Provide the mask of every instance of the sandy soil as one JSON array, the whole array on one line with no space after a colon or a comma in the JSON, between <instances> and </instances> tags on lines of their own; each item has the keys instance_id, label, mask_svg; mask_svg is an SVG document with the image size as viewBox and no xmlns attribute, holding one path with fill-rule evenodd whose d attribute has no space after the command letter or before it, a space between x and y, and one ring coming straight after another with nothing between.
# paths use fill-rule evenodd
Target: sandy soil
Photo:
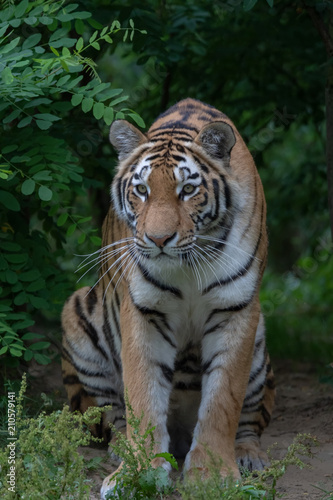
<instances>
[{"instance_id":1,"label":"sandy soil","mask_svg":"<svg viewBox=\"0 0 333 500\"><path fill-rule=\"evenodd\" d=\"M276 406L271 424L265 431L262 438L262 447L266 449L276 443L272 451L273 458L282 458L285 454L288 447L298 433L310 433L318 439L319 445L312 448L313 458L306 460L311 467L300 470L292 465L279 482L277 490L285 500L299 500L303 499L316 500L322 499L324 495L316 486L333 493L333 387L319 383L317 375L311 371L311 367L302 364L293 369L291 364L284 361L279 363L274 363L277 386L277 395ZM61 384L60 366L55 367L34 367L31 371L36 378L34 383L37 393L44 392L48 393L56 391L60 398L64 393ZM94 484L90 500L99 500L98 492L102 481L101 477L108 474L114 470L110 462L107 458L106 449L86 448L81 451L88 457L100 456L107 460L103 463L103 471L91 474Z\"/></svg>"}]
</instances>

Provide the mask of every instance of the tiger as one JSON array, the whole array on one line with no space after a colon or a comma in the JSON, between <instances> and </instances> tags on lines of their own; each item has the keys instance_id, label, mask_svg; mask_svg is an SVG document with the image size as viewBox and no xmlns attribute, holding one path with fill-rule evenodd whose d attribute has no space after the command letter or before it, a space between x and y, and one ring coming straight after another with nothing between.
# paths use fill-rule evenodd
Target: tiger
<instances>
[{"instance_id":1,"label":"tiger","mask_svg":"<svg viewBox=\"0 0 333 500\"><path fill-rule=\"evenodd\" d=\"M266 204L261 181L252 156L232 121L220 111L195 99L187 98L174 105L158 117L146 134L122 118L112 123L109 138L118 155L117 171L111 185L111 203L102 228L102 248L81 266L99 263L100 275L94 286L79 289L65 303L62 315L63 336L62 371L71 409L83 412L90 406L112 405L94 429L95 434L113 443L109 422L131 440L131 428L126 424L125 391L135 415L143 415L141 424L143 431L150 423L154 428L154 454L169 452L184 459L184 474L191 478L198 470L203 477L209 476L210 456L221 458L221 478L231 475L236 479L240 477L239 469L260 470L268 464L267 454L260 448L260 435L270 421L275 397L274 376L266 346L264 321L259 302L259 291L267 257ZM101 499L116 486L112 473L103 481ZM162 457L155 457L151 465L170 471L170 464Z\"/></svg>"}]
</instances>

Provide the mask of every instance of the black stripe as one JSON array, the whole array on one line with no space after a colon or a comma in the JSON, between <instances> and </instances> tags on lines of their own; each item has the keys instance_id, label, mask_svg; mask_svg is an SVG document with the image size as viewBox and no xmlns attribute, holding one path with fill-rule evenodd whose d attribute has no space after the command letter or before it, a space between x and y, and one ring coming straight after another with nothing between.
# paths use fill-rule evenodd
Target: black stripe
<instances>
[{"instance_id":1,"label":"black stripe","mask_svg":"<svg viewBox=\"0 0 333 500\"><path fill-rule=\"evenodd\" d=\"M153 324L154 325L156 329L167 342L174 348L178 347L176 345L164 331L160 327L155 319L151 318L150 320L149 318L149 323Z\"/></svg>"},{"instance_id":2,"label":"black stripe","mask_svg":"<svg viewBox=\"0 0 333 500\"><path fill-rule=\"evenodd\" d=\"M243 430L238 432L237 432L236 436L236 440L242 438L249 437L253 437L257 438L257 433L255 431L247 430Z\"/></svg>"},{"instance_id":3,"label":"black stripe","mask_svg":"<svg viewBox=\"0 0 333 500\"><path fill-rule=\"evenodd\" d=\"M246 421L244 422L239 422L238 426L239 428L245 426L255 426L259 428L262 432L264 428L263 427L259 421Z\"/></svg>"},{"instance_id":4,"label":"black stripe","mask_svg":"<svg viewBox=\"0 0 333 500\"><path fill-rule=\"evenodd\" d=\"M91 315L94 309L97 302L97 296L96 292L94 288L91 288L86 298L86 304L89 315Z\"/></svg>"},{"instance_id":5,"label":"black stripe","mask_svg":"<svg viewBox=\"0 0 333 500\"><path fill-rule=\"evenodd\" d=\"M225 176L221 174L220 177L224 185L224 192L226 205L226 209L229 209L231 205L231 193L230 188L226 180Z\"/></svg>"},{"instance_id":6,"label":"black stripe","mask_svg":"<svg viewBox=\"0 0 333 500\"><path fill-rule=\"evenodd\" d=\"M187 390L200 391L201 389L201 381L193 381L189 382L179 381L174 385L174 389L177 390Z\"/></svg>"},{"instance_id":7,"label":"black stripe","mask_svg":"<svg viewBox=\"0 0 333 500\"><path fill-rule=\"evenodd\" d=\"M163 374L166 380L170 383L172 383L173 375L173 370L167 365L163 363L159 363L158 366L160 367Z\"/></svg>"},{"instance_id":8,"label":"black stripe","mask_svg":"<svg viewBox=\"0 0 333 500\"><path fill-rule=\"evenodd\" d=\"M268 411L264 405L263 404L260 408L262 416L264 420L266 425L268 425L271 419L271 416Z\"/></svg>"},{"instance_id":9,"label":"black stripe","mask_svg":"<svg viewBox=\"0 0 333 500\"><path fill-rule=\"evenodd\" d=\"M265 384L260 384L257 389L253 390L250 394L246 394L244 401L245 403L248 400L252 399L253 397L258 395L263 391L264 385ZM246 405L243 406L246 407Z\"/></svg>"},{"instance_id":10,"label":"black stripe","mask_svg":"<svg viewBox=\"0 0 333 500\"><path fill-rule=\"evenodd\" d=\"M275 388L275 383L273 379L266 379L266 385L269 389L274 390Z\"/></svg>"},{"instance_id":11,"label":"black stripe","mask_svg":"<svg viewBox=\"0 0 333 500\"><path fill-rule=\"evenodd\" d=\"M63 383L66 385L71 385L80 384L80 381L77 375L68 375L63 378Z\"/></svg>"},{"instance_id":12,"label":"black stripe","mask_svg":"<svg viewBox=\"0 0 333 500\"><path fill-rule=\"evenodd\" d=\"M81 398L87 396L87 395L86 391L82 388L81 387L80 391L73 396L72 397L70 401L70 407L72 411L75 411L80 409L81 403Z\"/></svg>"},{"instance_id":13,"label":"black stripe","mask_svg":"<svg viewBox=\"0 0 333 500\"><path fill-rule=\"evenodd\" d=\"M136 304L132 296L131 292L130 291L130 296L133 304L138 311L145 316L151 315L154 316L158 317L167 328L171 331L172 331L166 319L166 314L156 310L148 308L149 307L140 306Z\"/></svg>"},{"instance_id":14,"label":"black stripe","mask_svg":"<svg viewBox=\"0 0 333 500\"><path fill-rule=\"evenodd\" d=\"M100 377L105 378L106 376L104 372L97 372L89 370L80 366L74 361L72 357L68 351L65 347L62 347L62 353L64 358L69 362L70 362L77 372L87 376L98 377Z\"/></svg>"},{"instance_id":15,"label":"black stripe","mask_svg":"<svg viewBox=\"0 0 333 500\"><path fill-rule=\"evenodd\" d=\"M89 337L95 348L102 354L105 359L108 359L108 356L106 352L103 347L99 345L99 339L98 334L96 330L92 324L88 321L83 312L80 301L79 297L76 297L75 302L75 311L79 319L79 325Z\"/></svg>"},{"instance_id":16,"label":"black stripe","mask_svg":"<svg viewBox=\"0 0 333 500\"><path fill-rule=\"evenodd\" d=\"M177 297L181 299L182 298L182 294L180 290L176 288L166 285L160 282L153 277L149 274L148 270L144 268L141 264L141 263L137 262L137 266L141 272L144 279L152 284L156 287L163 291L167 291L171 293Z\"/></svg>"},{"instance_id":17,"label":"black stripe","mask_svg":"<svg viewBox=\"0 0 333 500\"><path fill-rule=\"evenodd\" d=\"M212 221L216 220L219 214L220 200L219 201L220 193L219 184L217 180L215 179L212 180L214 194L215 200L215 215L211 214L211 219Z\"/></svg>"},{"instance_id":18,"label":"black stripe","mask_svg":"<svg viewBox=\"0 0 333 500\"><path fill-rule=\"evenodd\" d=\"M242 411L242 412L247 413L253 412L258 410L259 406L261 403L263 399L263 397L262 395L259 399L251 403L249 403L243 404ZM246 397L245 400L247 399Z\"/></svg>"},{"instance_id":19,"label":"black stripe","mask_svg":"<svg viewBox=\"0 0 333 500\"><path fill-rule=\"evenodd\" d=\"M104 311L104 318L103 327L102 327L104 335L109 345L112 358L115 367L119 374L120 371L121 373L121 366L115 346L114 341L114 339L111 327L109 322L108 315L107 311L105 306Z\"/></svg>"},{"instance_id":20,"label":"black stripe","mask_svg":"<svg viewBox=\"0 0 333 500\"><path fill-rule=\"evenodd\" d=\"M245 275L252 265L259 247L262 237L263 210L262 206L261 217L261 222L260 233L254 250L248 261L243 268L239 270L236 274L225 279L214 282L206 288L204 289L203 294L208 293L212 289L218 286L223 286L240 278Z\"/></svg>"},{"instance_id":21,"label":"black stripe","mask_svg":"<svg viewBox=\"0 0 333 500\"><path fill-rule=\"evenodd\" d=\"M211 359L203 364L202 367L203 372L207 372L207 371L211 365L214 360L219 356L226 353L229 350L227 349L222 349L214 354Z\"/></svg>"},{"instance_id":22,"label":"black stripe","mask_svg":"<svg viewBox=\"0 0 333 500\"><path fill-rule=\"evenodd\" d=\"M122 211L124 210L124 206L122 196L122 178L118 178L116 181L116 190L118 198L118 201L120 205L120 207Z\"/></svg>"},{"instance_id":23,"label":"black stripe","mask_svg":"<svg viewBox=\"0 0 333 500\"><path fill-rule=\"evenodd\" d=\"M154 160L158 158L161 158L161 156L158 152L157 154L152 155L146 158L146 161L150 161Z\"/></svg>"},{"instance_id":24,"label":"black stripe","mask_svg":"<svg viewBox=\"0 0 333 500\"><path fill-rule=\"evenodd\" d=\"M260 366L258 367L254 373L250 373L249 382L249 383L253 382L262 371L263 371L266 361L265 357L264 356Z\"/></svg>"},{"instance_id":25,"label":"black stripe","mask_svg":"<svg viewBox=\"0 0 333 500\"><path fill-rule=\"evenodd\" d=\"M192 156L194 160L198 165L205 173L209 173L209 169L202 161L198 156L192 153Z\"/></svg>"},{"instance_id":26,"label":"black stripe","mask_svg":"<svg viewBox=\"0 0 333 500\"><path fill-rule=\"evenodd\" d=\"M100 387L97 387L89 383L84 382L83 384L85 388L87 392L87 394L94 395L103 397L104 396L116 396L119 394L113 389L109 388L105 389ZM88 389L95 391L94 394L90 393L92 392L87 390Z\"/></svg>"},{"instance_id":27,"label":"black stripe","mask_svg":"<svg viewBox=\"0 0 333 500\"><path fill-rule=\"evenodd\" d=\"M221 321L207 330L203 333L203 336L205 336L209 334L214 332L220 328L224 328L223 327L227 322L229 320L223 320L225 321Z\"/></svg>"},{"instance_id":28,"label":"black stripe","mask_svg":"<svg viewBox=\"0 0 333 500\"><path fill-rule=\"evenodd\" d=\"M172 158L176 161L178 162L183 161L185 161L185 158L179 155L173 154L171 154Z\"/></svg>"}]
</instances>

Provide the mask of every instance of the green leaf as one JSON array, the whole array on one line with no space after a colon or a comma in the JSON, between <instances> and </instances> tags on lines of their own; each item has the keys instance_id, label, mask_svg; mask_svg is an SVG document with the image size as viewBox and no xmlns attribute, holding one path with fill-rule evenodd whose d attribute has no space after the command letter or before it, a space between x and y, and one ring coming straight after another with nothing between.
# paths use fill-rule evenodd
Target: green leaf
<instances>
[{"instance_id":1,"label":"green leaf","mask_svg":"<svg viewBox=\"0 0 333 500\"><path fill-rule=\"evenodd\" d=\"M63 213L58 217L57 222L57 226L59 227L63 226L66 222L69 214L67 213Z\"/></svg>"},{"instance_id":2,"label":"green leaf","mask_svg":"<svg viewBox=\"0 0 333 500\"><path fill-rule=\"evenodd\" d=\"M14 196L13 194L6 191L0 190L0 202L8 209L16 212L20 211L20 205L18 201Z\"/></svg>"},{"instance_id":3,"label":"green leaf","mask_svg":"<svg viewBox=\"0 0 333 500\"><path fill-rule=\"evenodd\" d=\"M21 291L14 299L14 304L18 306L20 306L28 302L28 298L26 293L24 292L26 291Z\"/></svg>"},{"instance_id":4,"label":"green leaf","mask_svg":"<svg viewBox=\"0 0 333 500\"><path fill-rule=\"evenodd\" d=\"M110 108L111 106L113 107L118 104L127 100L128 100L129 96L122 96L120 97L116 99L115 99L109 103Z\"/></svg>"},{"instance_id":5,"label":"green leaf","mask_svg":"<svg viewBox=\"0 0 333 500\"><path fill-rule=\"evenodd\" d=\"M17 118L21 113L21 109L16 109L5 118L3 119L3 123L5 123L6 124L11 122Z\"/></svg>"},{"instance_id":6,"label":"green leaf","mask_svg":"<svg viewBox=\"0 0 333 500\"><path fill-rule=\"evenodd\" d=\"M161 457L165 459L174 469L178 470L178 464L175 458L171 453L165 452L163 453L155 454L154 458L155 457Z\"/></svg>"},{"instance_id":7,"label":"green leaf","mask_svg":"<svg viewBox=\"0 0 333 500\"><path fill-rule=\"evenodd\" d=\"M46 130L50 128L52 126L52 122L43 120L36 120L36 123L38 127L42 130Z\"/></svg>"},{"instance_id":8,"label":"green leaf","mask_svg":"<svg viewBox=\"0 0 333 500\"><path fill-rule=\"evenodd\" d=\"M39 18L39 22L44 25L51 25L53 23L53 19L49 17L45 16L42 16Z\"/></svg>"},{"instance_id":9,"label":"green leaf","mask_svg":"<svg viewBox=\"0 0 333 500\"><path fill-rule=\"evenodd\" d=\"M77 227L77 224L75 223L73 224L71 224L67 230L66 235L67 236L69 237L70 236L74 233Z\"/></svg>"},{"instance_id":10,"label":"green leaf","mask_svg":"<svg viewBox=\"0 0 333 500\"><path fill-rule=\"evenodd\" d=\"M77 242L78 240L78 244L82 244L85 240L86 238L86 234L84 233L82 233L78 239Z\"/></svg>"},{"instance_id":11,"label":"green leaf","mask_svg":"<svg viewBox=\"0 0 333 500\"><path fill-rule=\"evenodd\" d=\"M84 98L82 102L82 111L85 113L89 112L92 108L94 103L94 100L91 98Z\"/></svg>"},{"instance_id":12,"label":"green leaf","mask_svg":"<svg viewBox=\"0 0 333 500\"><path fill-rule=\"evenodd\" d=\"M21 254L5 254L5 259L9 262L15 264L20 264L24 263L28 260L28 256L29 255L20 253Z\"/></svg>"},{"instance_id":13,"label":"green leaf","mask_svg":"<svg viewBox=\"0 0 333 500\"><path fill-rule=\"evenodd\" d=\"M126 30L123 37L123 42L126 42L128 35L128 30Z\"/></svg>"},{"instance_id":14,"label":"green leaf","mask_svg":"<svg viewBox=\"0 0 333 500\"><path fill-rule=\"evenodd\" d=\"M44 335L36 333L30 332L29 332L25 334L20 338L23 340L34 340L42 338L44 338Z\"/></svg>"},{"instance_id":15,"label":"green leaf","mask_svg":"<svg viewBox=\"0 0 333 500\"><path fill-rule=\"evenodd\" d=\"M79 51L83 48L84 42L82 37L80 37L76 44L75 50L76 49L78 51Z\"/></svg>"},{"instance_id":16,"label":"green leaf","mask_svg":"<svg viewBox=\"0 0 333 500\"><path fill-rule=\"evenodd\" d=\"M258 0L243 0L243 7L244 11L248 11L250 10L254 7Z\"/></svg>"},{"instance_id":17,"label":"green leaf","mask_svg":"<svg viewBox=\"0 0 333 500\"><path fill-rule=\"evenodd\" d=\"M85 31L85 26L81 19L76 19L75 24L75 31L80 35L82 35Z\"/></svg>"},{"instance_id":18,"label":"green leaf","mask_svg":"<svg viewBox=\"0 0 333 500\"><path fill-rule=\"evenodd\" d=\"M32 359L33 355L33 352L29 349L27 349L24 354L24 360L28 362Z\"/></svg>"},{"instance_id":19,"label":"green leaf","mask_svg":"<svg viewBox=\"0 0 333 500\"><path fill-rule=\"evenodd\" d=\"M89 238L92 243L97 246L101 246L102 240L100 237L94 236L90 236L90 238Z\"/></svg>"},{"instance_id":20,"label":"green leaf","mask_svg":"<svg viewBox=\"0 0 333 500\"><path fill-rule=\"evenodd\" d=\"M43 201L50 201L52 198L53 194L51 190L48 187L44 186L40 186L38 192L39 198Z\"/></svg>"},{"instance_id":21,"label":"green leaf","mask_svg":"<svg viewBox=\"0 0 333 500\"><path fill-rule=\"evenodd\" d=\"M271 7L273 7L274 3L274 0L267 0L268 5Z\"/></svg>"},{"instance_id":22,"label":"green leaf","mask_svg":"<svg viewBox=\"0 0 333 500\"><path fill-rule=\"evenodd\" d=\"M30 270L20 274L19 277L20 281L30 282L40 277L40 272L36 269L32 269Z\"/></svg>"},{"instance_id":23,"label":"green leaf","mask_svg":"<svg viewBox=\"0 0 333 500\"><path fill-rule=\"evenodd\" d=\"M9 145L2 148L2 154L7 154L12 152L18 149L18 145Z\"/></svg>"},{"instance_id":24,"label":"green leaf","mask_svg":"<svg viewBox=\"0 0 333 500\"><path fill-rule=\"evenodd\" d=\"M21 187L21 190L22 194L26 195L30 195L34 192L35 188L35 181L32 179L26 179L23 183Z\"/></svg>"},{"instance_id":25,"label":"green leaf","mask_svg":"<svg viewBox=\"0 0 333 500\"><path fill-rule=\"evenodd\" d=\"M31 283L26 287L26 291L31 292L35 292L45 288L45 280L41 278Z\"/></svg>"},{"instance_id":26,"label":"green leaf","mask_svg":"<svg viewBox=\"0 0 333 500\"><path fill-rule=\"evenodd\" d=\"M75 94L72 96L71 103L74 107L75 106L79 105L82 101L84 96L82 95L84 94Z\"/></svg>"},{"instance_id":27,"label":"green leaf","mask_svg":"<svg viewBox=\"0 0 333 500\"><path fill-rule=\"evenodd\" d=\"M55 115L48 113L37 113L39 114L35 114L34 117L39 119L52 121L56 121L61 120L61 118Z\"/></svg>"},{"instance_id":28,"label":"green leaf","mask_svg":"<svg viewBox=\"0 0 333 500\"><path fill-rule=\"evenodd\" d=\"M0 247L6 251L14 251L12 252L21 251L22 249L22 247L18 244L13 242L0 240Z\"/></svg>"},{"instance_id":29,"label":"green leaf","mask_svg":"<svg viewBox=\"0 0 333 500\"><path fill-rule=\"evenodd\" d=\"M46 341L42 342L38 342L33 344L29 346L31 350L41 350L46 349L51 345L50 342L45 342Z\"/></svg>"},{"instance_id":30,"label":"green leaf","mask_svg":"<svg viewBox=\"0 0 333 500\"><path fill-rule=\"evenodd\" d=\"M7 352L8 348L8 346L5 346L1 348L0 351L0 355L5 354Z\"/></svg>"},{"instance_id":31,"label":"green leaf","mask_svg":"<svg viewBox=\"0 0 333 500\"><path fill-rule=\"evenodd\" d=\"M40 33L36 33L34 34L33 34L26 39L22 45L22 50L26 50L36 46L40 41L42 37L42 34Z\"/></svg>"},{"instance_id":32,"label":"green leaf","mask_svg":"<svg viewBox=\"0 0 333 500\"><path fill-rule=\"evenodd\" d=\"M50 357L39 353L34 353L34 358L39 364L46 365L50 363L51 363L51 361Z\"/></svg>"},{"instance_id":33,"label":"green leaf","mask_svg":"<svg viewBox=\"0 0 333 500\"><path fill-rule=\"evenodd\" d=\"M13 284L17 283L18 279L17 273L9 269L8 268L5 272L6 279L7 283L12 284Z\"/></svg>"},{"instance_id":34,"label":"green leaf","mask_svg":"<svg viewBox=\"0 0 333 500\"><path fill-rule=\"evenodd\" d=\"M58 57L60 56L60 54L54 47L50 45L50 48L53 53Z\"/></svg>"},{"instance_id":35,"label":"green leaf","mask_svg":"<svg viewBox=\"0 0 333 500\"><path fill-rule=\"evenodd\" d=\"M105 107L104 114L104 120L107 125L111 125L112 122L114 117L114 112L113 108L107 107Z\"/></svg>"},{"instance_id":36,"label":"green leaf","mask_svg":"<svg viewBox=\"0 0 333 500\"><path fill-rule=\"evenodd\" d=\"M103 117L104 113L104 104L100 102L96 103L95 102L93 109L93 114L96 119L100 119Z\"/></svg>"},{"instance_id":37,"label":"green leaf","mask_svg":"<svg viewBox=\"0 0 333 500\"><path fill-rule=\"evenodd\" d=\"M18 124L17 126L18 128L22 128L30 124L32 120L32 116L27 116L21 120Z\"/></svg>"},{"instance_id":38,"label":"green leaf","mask_svg":"<svg viewBox=\"0 0 333 500\"><path fill-rule=\"evenodd\" d=\"M138 114L134 113L129 113L128 117L129 116L134 120L137 125L143 128L145 128L145 123L141 117Z\"/></svg>"},{"instance_id":39,"label":"green leaf","mask_svg":"<svg viewBox=\"0 0 333 500\"><path fill-rule=\"evenodd\" d=\"M18 44L20 40L20 36L19 36L6 45L1 49L1 53L2 55L9 52L15 48Z\"/></svg>"},{"instance_id":40,"label":"green leaf","mask_svg":"<svg viewBox=\"0 0 333 500\"><path fill-rule=\"evenodd\" d=\"M44 181L53 180L52 176L49 175L51 171L49 170L42 170L33 175L33 179L36 181Z\"/></svg>"},{"instance_id":41,"label":"green leaf","mask_svg":"<svg viewBox=\"0 0 333 500\"><path fill-rule=\"evenodd\" d=\"M133 27L134 29L134 23L133 19L129 19L129 23L132 29Z\"/></svg>"},{"instance_id":42,"label":"green leaf","mask_svg":"<svg viewBox=\"0 0 333 500\"><path fill-rule=\"evenodd\" d=\"M15 16L18 18L22 17L26 12L29 5L29 0L24 0L20 3L19 3L15 9Z\"/></svg>"},{"instance_id":43,"label":"green leaf","mask_svg":"<svg viewBox=\"0 0 333 500\"><path fill-rule=\"evenodd\" d=\"M32 305L37 309L47 309L49 308L49 304L46 300L41 297L38 297L33 295L29 295L29 300Z\"/></svg>"},{"instance_id":44,"label":"green leaf","mask_svg":"<svg viewBox=\"0 0 333 500\"><path fill-rule=\"evenodd\" d=\"M8 67L5 67L1 73L1 77L5 85L10 85L14 80L14 76L13 76L10 68Z\"/></svg>"},{"instance_id":45,"label":"green leaf","mask_svg":"<svg viewBox=\"0 0 333 500\"><path fill-rule=\"evenodd\" d=\"M30 26L35 25L33 24L37 23L38 19L34 16L31 16L26 18L25 17L24 22Z\"/></svg>"},{"instance_id":46,"label":"green leaf","mask_svg":"<svg viewBox=\"0 0 333 500\"><path fill-rule=\"evenodd\" d=\"M95 31L91 37L90 37L89 41L90 45L97 37L98 33L98 31Z\"/></svg>"},{"instance_id":47,"label":"green leaf","mask_svg":"<svg viewBox=\"0 0 333 500\"><path fill-rule=\"evenodd\" d=\"M93 42L91 45L93 48L99 51L100 49L100 44L97 42Z\"/></svg>"}]
</instances>

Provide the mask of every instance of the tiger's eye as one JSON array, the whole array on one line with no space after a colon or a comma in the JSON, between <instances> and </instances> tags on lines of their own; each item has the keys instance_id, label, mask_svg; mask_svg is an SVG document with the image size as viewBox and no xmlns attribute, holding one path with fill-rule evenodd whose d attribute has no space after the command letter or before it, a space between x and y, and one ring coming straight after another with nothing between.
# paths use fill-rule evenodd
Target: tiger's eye
<instances>
[{"instance_id":1,"label":"tiger's eye","mask_svg":"<svg viewBox=\"0 0 333 500\"><path fill-rule=\"evenodd\" d=\"M147 192L147 187L145 185L141 184L139 184L138 186L137 184L137 189L140 194L146 194Z\"/></svg>"},{"instance_id":2,"label":"tiger's eye","mask_svg":"<svg viewBox=\"0 0 333 500\"><path fill-rule=\"evenodd\" d=\"M196 187L191 184L188 184L184 185L183 189L184 193L189 194L191 194L194 190L195 188Z\"/></svg>"}]
</instances>

